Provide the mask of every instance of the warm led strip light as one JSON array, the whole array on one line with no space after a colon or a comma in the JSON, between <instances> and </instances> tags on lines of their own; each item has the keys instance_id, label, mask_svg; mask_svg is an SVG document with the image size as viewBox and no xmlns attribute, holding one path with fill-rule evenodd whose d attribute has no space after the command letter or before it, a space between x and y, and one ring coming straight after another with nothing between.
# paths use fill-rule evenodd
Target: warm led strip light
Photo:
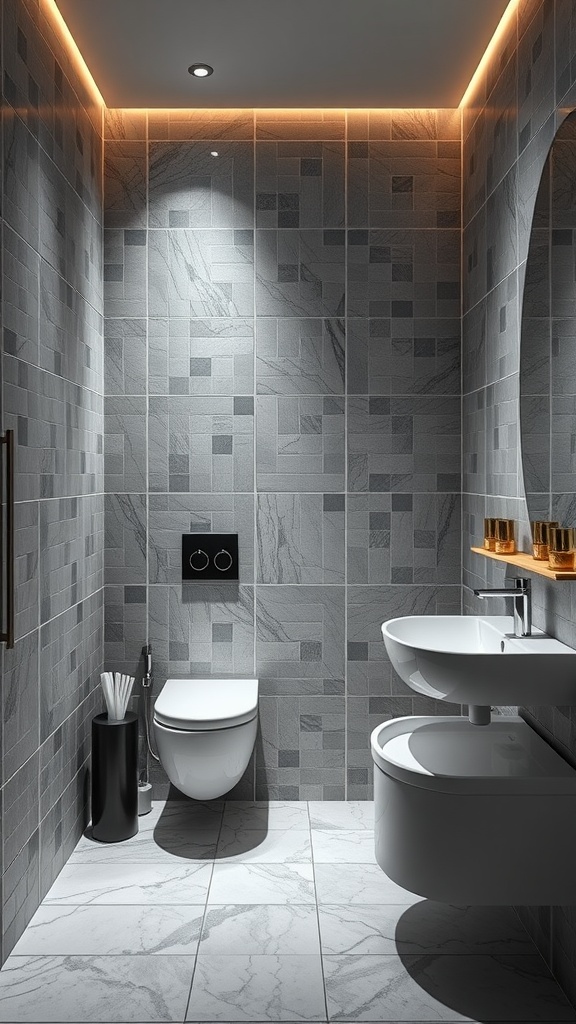
<instances>
[{"instance_id":1,"label":"warm led strip light","mask_svg":"<svg viewBox=\"0 0 576 1024\"><path fill-rule=\"evenodd\" d=\"M100 106L106 106L104 99L81 53L57 5L55 0L41 0L41 8L48 20L52 22L56 30L61 37L80 75Z\"/></svg>"},{"instance_id":2,"label":"warm led strip light","mask_svg":"<svg viewBox=\"0 0 576 1024\"><path fill-rule=\"evenodd\" d=\"M40 0L43 9L47 17L52 21L62 37L74 60L80 73L99 104L106 106L104 99L57 5L56 0ZM516 14L520 0L510 0L495 30L465 91L459 104L459 109L466 106L474 90L478 80L495 54L496 50L509 26L510 21ZM277 116L280 112L280 108L273 108ZM171 108L184 110L188 108ZM147 108L133 108L142 110ZM382 108L369 108L379 110Z\"/></svg>"},{"instance_id":3,"label":"warm led strip light","mask_svg":"<svg viewBox=\"0 0 576 1024\"><path fill-rule=\"evenodd\" d=\"M515 15L519 4L519 0L510 0L497 26L463 95L459 105L459 109L467 106L478 81L481 76L494 55L496 50L508 28L511 20Z\"/></svg>"}]
</instances>

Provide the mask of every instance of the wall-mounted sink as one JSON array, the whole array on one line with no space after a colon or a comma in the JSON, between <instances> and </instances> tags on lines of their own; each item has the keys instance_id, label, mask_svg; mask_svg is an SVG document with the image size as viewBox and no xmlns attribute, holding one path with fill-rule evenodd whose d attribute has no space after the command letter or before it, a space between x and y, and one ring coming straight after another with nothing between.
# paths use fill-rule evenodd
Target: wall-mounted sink
<instances>
[{"instance_id":1,"label":"wall-mounted sink","mask_svg":"<svg viewBox=\"0 0 576 1024\"><path fill-rule=\"evenodd\" d=\"M388 655L396 671L411 689L428 696L461 704L482 705L576 705L576 651L536 629L530 637L520 638L515 636L512 616L432 616L397 617L382 624L382 631Z\"/></svg>"}]
</instances>

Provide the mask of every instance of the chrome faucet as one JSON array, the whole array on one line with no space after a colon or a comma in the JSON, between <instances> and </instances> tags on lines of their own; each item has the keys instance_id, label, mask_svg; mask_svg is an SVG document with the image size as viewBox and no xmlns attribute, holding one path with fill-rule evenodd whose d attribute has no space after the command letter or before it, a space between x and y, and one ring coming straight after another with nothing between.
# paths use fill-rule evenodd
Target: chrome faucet
<instances>
[{"instance_id":1,"label":"chrome faucet","mask_svg":"<svg viewBox=\"0 0 576 1024\"><path fill-rule=\"evenodd\" d=\"M531 636L532 620L531 593L531 581L527 578L516 578L512 588L478 589L473 590L475 596L482 599L492 597L498 597L513 598L514 604L513 608L514 616L514 636L523 637Z\"/></svg>"}]
</instances>

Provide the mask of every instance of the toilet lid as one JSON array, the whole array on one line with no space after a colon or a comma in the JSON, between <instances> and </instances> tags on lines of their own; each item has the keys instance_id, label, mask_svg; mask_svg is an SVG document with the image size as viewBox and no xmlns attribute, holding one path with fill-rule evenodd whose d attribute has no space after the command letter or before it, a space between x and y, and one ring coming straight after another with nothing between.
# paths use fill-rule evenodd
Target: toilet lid
<instances>
[{"instance_id":1,"label":"toilet lid","mask_svg":"<svg viewBox=\"0 0 576 1024\"><path fill-rule=\"evenodd\" d=\"M246 723L256 716L258 701L258 679L168 679L155 703L154 716L156 721L167 726L183 730L203 730L220 729Z\"/></svg>"}]
</instances>

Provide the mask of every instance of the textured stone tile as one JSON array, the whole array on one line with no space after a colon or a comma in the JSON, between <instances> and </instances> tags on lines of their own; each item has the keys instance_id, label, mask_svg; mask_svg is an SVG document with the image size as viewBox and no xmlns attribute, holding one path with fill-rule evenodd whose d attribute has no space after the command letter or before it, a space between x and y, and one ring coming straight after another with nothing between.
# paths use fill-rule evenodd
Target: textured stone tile
<instances>
[{"instance_id":1,"label":"textured stone tile","mask_svg":"<svg viewBox=\"0 0 576 1024\"><path fill-rule=\"evenodd\" d=\"M4 349L8 354L37 365L39 356L38 342L39 330L38 319L39 315L38 282L40 271L40 261L36 251L5 223L3 236L2 265L2 285Z\"/></svg>"},{"instance_id":2,"label":"textured stone tile","mask_svg":"<svg viewBox=\"0 0 576 1024\"><path fill-rule=\"evenodd\" d=\"M106 395L141 395L147 393L147 325L144 319L107 318L105 322L104 349L104 379Z\"/></svg>"},{"instance_id":3,"label":"textured stone tile","mask_svg":"<svg viewBox=\"0 0 576 1024\"><path fill-rule=\"evenodd\" d=\"M257 400L257 486L259 491L316 491L338 492L344 490L344 399L329 397L282 397L260 396Z\"/></svg>"},{"instance_id":4,"label":"textured stone tile","mask_svg":"<svg viewBox=\"0 0 576 1024\"><path fill-rule=\"evenodd\" d=\"M247 142L226 142L213 140L204 142L183 142L177 146L172 143L152 142L149 147L148 197L149 213L149 227L154 228L181 228L248 229L249 233L254 227L254 186L253 145Z\"/></svg>"},{"instance_id":5,"label":"textured stone tile","mask_svg":"<svg viewBox=\"0 0 576 1024\"><path fill-rule=\"evenodd\" d=\"M415 396L411 397L374 398L354 397L348 399L348 490L353 491L460 491L460 401L455 397Z\"/></svg>"},{"instance_id":6,"label":"textured stone tile","mask_svg":"<svg viewBox=\"0 0 576 1024\"><path fill-rule=\"evenodd\" d=\"M130 141L145 140L147 131L147 114L145 110L115 108L106 107L104 111L104 140L125 140Z\"/></svg>"},{"instance_id":7,"label":"textured stone tile","mask_svg":"<svg viewBox=\"0 0 576 1024\"><path fill-rule=\"evenodd\" d=\"M148 252L148 313L154 317L251 317L254 312L254 240L251 234L243 229L239 237L233 229L198 229L161 230L150 233Z\"/></svg>"},{"instance_id":8,"label":"textured stone tile","mask_svg":"<svg viewBox=\"0 0 576 1024\"><path fill-rule=\"evenodd\" d=\"M257 501L257 523L258 583L296 583L315 584L344 583L345 504L344 494L275 494L258 494Z\"/></svg>"},{"instance_id":9,"label":"textured stone tile","mask_svg":"<svg viewBox=\"0 0 576 1024\"><path fill-rule=\"evenodd\" d=\"M98 393L102 393L103 362L102 353L102 317L85 298L68 284L44 259L40 265L40 310L41 328L39 334L39 364L50 372Z\"/></svg>"},{"instance_id":10,"label":"textured stone tile","mask_svg":"<svg viewBox=\"0 0 576 1024\"><path fill-rule=\"evenodd\" d=\"M159 140L181 141L200 140L252 140L254 136L254 114L250 109L227 110L194 108L189 110L183 109L157 110L153 109L148 112L148 136L150 141Z\"/></svg>"},{"instance_id":11,"label":"textured stone tile","mask_svg":"<svg viewBox=\"0 0 576 1024\"><path fill-rule=\"evenodd\" d=\"M435 318L425 319L350 318L348 322L348 394L376 395L403 394L458 394L460 389L460 321L454 318L446 319Z\"/></svg>"},{"instance_id":12,"label":"textured stone tile","mask_svg":"<svg viewBox=\"0 0 576 1024\"><path fill-rule=\"evenodd\" d=\"M259 109L255 111L256 140L266 139L282 141L328 141L343 140L345 136L345 111L336 109L318 110L312 108L299 110Z\"/></svg>"},{"instance_id":13,"label":"textured stone tile","mask_svg":"<svg viewBox=\"0 0 576 1024\"><path fill-rule=\"evenodd\" d=\"M148 500L146 495L130 494L105 494L105 583L110 584L147 584L147 522Z\"/></svg>"},{"instance_id":14,"label":"textured stone tile","mask_svg":"<svg viewBox=\"0 0 576 1024\"><path fill-rule=\"evenodd\" d=\"M5 224L9 226L34 249L38 252L38 235L39 213L38 206L39 156L37 140L14 109L7 104L3 120L4 171L3 192L3 207L2 212Z\"/></svg>"},{"instance_id":15,"label":"textured stone tile","mask_svg":"<svg viewBox=\"0 0 576 1024\"><path fill-rule=\"evenodd\" d=\"M344 226L345 194L344 143L323 143L315 142L258 142L256 146L256 226L264 228L336 228Z\"/></svg>"},{"instance_id":16,"label":"textured stone tile","mask_svg":"<svg viewBox=\"0 0 576 1024\"><path fill-rule=\"evenodd\" d=\"M103 273L106 316L111 317L144 317L146 313L146 294L147 234L144 228L129 229L109 228L104 233L104 264Z\"/></svg>"},{"instance_id":17,"label":"textured stone tile","mask_svg":"<svg viewBox=\"0 0 576 1024\"><path fill-rule=\"evenodd\" d=\"M345 382L345 326L343 320L286 318L280 319L262 318L256 321L256 367L257 393L270 395L331 394L344 394Z\"/></svg>"},{"instance_id":18,"label":"textured stone tile","mask_svg":"<svg viewBox=\"0 0 576 1024\"><path fill-rule=\"evenodd\" d=\"M394 230L384 227L380 230L363 228L348 231L348 317L382 317L405 321L413 318L456 317L460 316L460 232L456 230L418 230L414 229ZM400 332L405 325L394 323L394 333Z\"/></svg>"},{"instance_id":19,"label":"textured stone tile","mask_svg":"<svg viewBox=\"0 0 576 1024\"><path fill-rule=\"evenodd\" d=\"M142 648L147 636L148 596L146 584L137 584L125 585L116 585L106 585L104 592L104 659L107 665L113 665L115 671L123 671L135 675L140 672L142 664L141 656Z\"/></svg>"},{"instance_id":20,"label":"textured stone tile","mask_svg":"<svg viewBox=\"0 0 576 1024\"><path fill-rule=\"evenodd\" d=\"M105 149L104 174L105 196L105 224L107 228L145 229L147 225L147 185L146 176L147 158L145 142L122 140L118 141L108 140Z\"/></svg>"},{"instance_id":21,"label":"textured stone tile","mask_svg":"<svg viewBox=\"0 0 576 1024\"><path fill-rule=\"evenodd\" d=\"M40 646L40 676L43 681L41 691L41 739L45 740L82 702L88 695L92 687L95 674L101 671L103 633L102 628L102 615L103 595L101 590L86 600L64 612L41 627Z\"/></svg>"},{"instance_id":22,"label":"textured stone tile","mask_svg":"<svg viewBox=\"0 0 576 1024\"><path fill-rule=\"evenodd\" d=\"M344 662L344 593L342 587L303 586L286 586L264 587L258 586L257 591L256 620L256 646L257 674L263 686L274 684L274 691L268 692L298 694L304 680L338 680L343 678ZM309 728L315 728L312 721Z\"/></svg>"},{"instance_id":23,"label":"textured stone tile","mask_svg":"<svg viewBox=\"0 0 576 1024\"><path fill-rule=\"evenodd\" d=\"M438 227L458 228L460 219L460 154L457 146L447 155L440 149L434 137L417 138L403 125L393 123L391 141L350 142L348 148L348 225L352 228L379 227L432 229Z\"/></svg>"},{"instance_id":24,"label":"textured stone tile","mask_svg":"<svg viewBox=\"0 0 576 1024\"><path fill-rule=\"evenodd\" d=\"M150 398L149 405L149 486L151 491L172 492L247 492L252 490L254 465L253 454L253 398L237 397L223 397L216 399L205 397L188 398L172 396Z\"/></svg>"},{"instance_id":25,"label":"textured stone tile","mask_svg":"<svg viewBox=\"0 0 576 1024\"><path fill-rule=\"evenodd\" d=\"M345 290L345 238L342 230L319 230L259 229L256 233L256 316L301 317L343 316L344 312Z\"/></svg>"},{"instance_id":26,"label":"textured stone tile","mask_svg":"<svg viewBox=\"0 0 576 1024\"><path fill-rule=\"evenodd\" d=\"M89 493L102 489L102 399L97 395L11 357L4 356L4 404L5 426L16 431L16 457L18 468L15 481L15 501ZM67 422L77 424L72 430L67 427Z\"/></svg>"},{"instance_id":27,"label":"textured stone tile","mask_svg":"<svg viewBox=\"0 0 576 1024\"><path fill-rule=\"evenodd\" d=\"M106 431L104 441L104 458L106 490L112 492L143 492L146 488L146 453L147 449L146 426L146 399L142 397L115 396L105 399L106 419Z\"/></svg>"},{"instance_id":28,"label":"textured stone tile","mask_svg":"<svg viewBox=\"0 0 576 1024\"><path fill-rule=\"evenodd\" d=\"M253 588L232 584L185 584L178 586L151 586L149 593L149 619L148 634L156 659L156 684L158 688L168 675L210 676L224 673L250 677L254 671L254 621ZM226 625L226 640L220 639L221 632L217 627Z\"/></svg>"},{"instance_id":29,"label":"textured stone tile","mask_svg":"<svg viewBox=\"0 0 576 1024\"><path fill-rule=\"evenodd\" d=\"M39 722L38 701L39 687L38 658L38 630L36 629L17 641L13 650L4 650L2 698L3 736L3 779L10 779L34 753L39 745Z\"/></svg>"},{"instance_id":30,"label":"textured stone tile","mask_svg":"<svg viewBox=\"0 0 576 1024\"><path fill-rule=\"evenodd\" d=\"M254 331L252 318L218 318L202 319L166 319L154 318L149 321L149 392L155 395L192 395L197 396L252 395L254 390Z\"/></svg>"},{"instance_id":31,"label":"textured stone tile","mask_svg":"<svg viewBox=\"0 0 576 1024\"><path fill-rule=\"evenodd\" d=\"M72 607L100 590L103 584L103 552L104 508L100 495L77 498L58 499L40 502L40 557L41 575L40 598L40 622L44 623Z\"/></svg>"}]
</instances>

